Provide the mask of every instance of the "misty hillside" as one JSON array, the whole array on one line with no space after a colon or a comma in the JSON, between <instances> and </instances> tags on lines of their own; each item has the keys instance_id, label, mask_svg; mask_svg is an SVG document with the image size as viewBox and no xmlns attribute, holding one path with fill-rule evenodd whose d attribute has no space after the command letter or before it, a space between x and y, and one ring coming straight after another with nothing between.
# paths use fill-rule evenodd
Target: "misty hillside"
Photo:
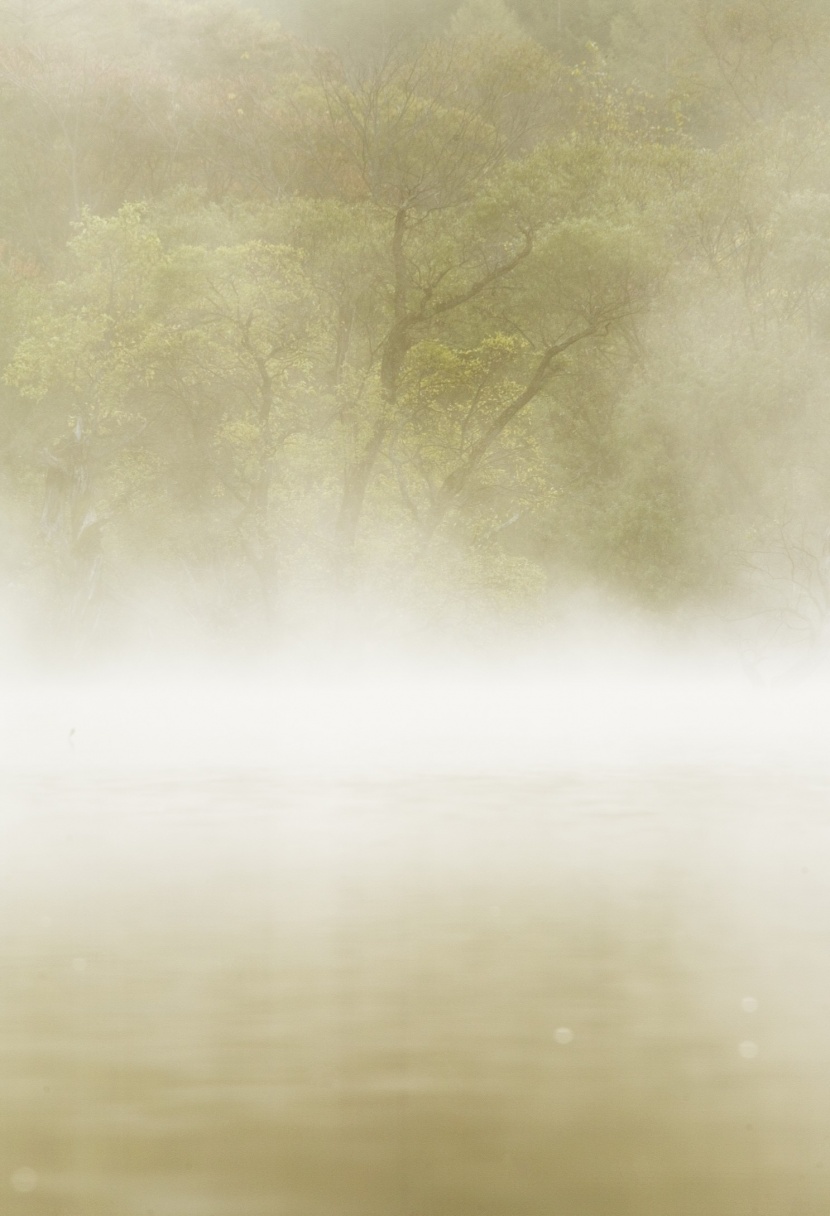
<instances>
[{"instance_id":1,"label":"misty hillside","mask_svg":"<svg viewBox=\"0 0 830 1216\"><path fill-rule=\"evenodd\" d=\"M576 593L662 619L719 622L751 639L792 638L816 647L830 608L830 130L830 12L820 0L472 0L460 6L445 0L263 0L258 7L168 0L10 0L0 8L0 360L0 575L4 601L36 643L54 637L92 643L154 628L165 613L206 634L284 637L320 605L347 605L360 617L383 605L383 619L464 629L478 618L537 628Z\"/></svg>"}]
</instances>

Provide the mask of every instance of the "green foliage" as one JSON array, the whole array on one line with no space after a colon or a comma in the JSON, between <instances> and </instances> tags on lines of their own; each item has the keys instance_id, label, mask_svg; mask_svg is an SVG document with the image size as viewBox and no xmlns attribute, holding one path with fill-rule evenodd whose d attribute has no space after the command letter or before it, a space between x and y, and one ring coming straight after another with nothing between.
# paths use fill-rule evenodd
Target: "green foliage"
<instances>
[{"instance_id":1,"label":"green foliage","mask_svg":"<svg viewBox=\"0 0 830 1216\"><path fill-rule=\"evenodd\" d=\"M819 0L790 3L645 0L424 2L420 7L306 5L306 34L280 6L164 2L56 4L33 19L9 7L0 54L0 212L5 236L0 251L0 497L21 541L0 550L6 577L52 595L57 615L91 628L118 612L145 570L214 622L246 630L275 621L310 592L380 590L383 599L446 617L481 610L532 618L556 588L587 581L656 611L759 599L774 585L781 616L782 569L798 570L798 612L820 582L822 537L830 514L826 390L830 328L830 146L826 121L830 28Z\"/></svg>"}]
</instances>

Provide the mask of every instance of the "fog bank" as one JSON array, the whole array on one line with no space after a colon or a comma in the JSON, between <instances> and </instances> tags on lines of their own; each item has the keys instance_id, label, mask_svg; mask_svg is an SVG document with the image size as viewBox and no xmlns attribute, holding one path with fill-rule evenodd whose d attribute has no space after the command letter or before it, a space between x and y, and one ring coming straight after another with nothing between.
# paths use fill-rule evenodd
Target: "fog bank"
<instances>
[{"instance_id":1,"label":"fog bank","mask_svg":"<svg viewBox=\"0 0 830 1216\"><path fill-rule=\"evenodd\" d=\"M5 772L247 771L322 777L382 777L424 774L447 775L545 774L611 771L636 767L795 768L804 773L825 773L830 765L826 736L830 719L830 685L821 678L791 687L758 687L737 674L696 674L689 668L635 670L633 664L609 672L544 669L540 673L463 669L441 674L434 670L342 671L335 676L283 668L261 678L199 675L182 678L119 676L83 682L11 681L2 689L0 763Z\"/></svg>"}]
</instances>

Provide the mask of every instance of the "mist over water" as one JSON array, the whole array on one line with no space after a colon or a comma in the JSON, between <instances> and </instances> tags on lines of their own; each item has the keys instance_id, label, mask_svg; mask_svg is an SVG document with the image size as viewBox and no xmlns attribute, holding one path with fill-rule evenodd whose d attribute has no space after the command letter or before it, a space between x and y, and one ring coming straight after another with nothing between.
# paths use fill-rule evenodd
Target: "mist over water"
<instances>
[{"instance_id":1,"label":"mist over water","mask_svg":"<svg viewBox=\"0 0 830 1216\"><path fill-rule=\"evenodd\" d=\"M0 8L0 1004L0 1216L824 1216L830 1209L830 681L826 640L830 609L830 257L830 9L819 0L555 0L7 0Z\"/></svg>"},{"instance_id":2,"label":"mist over water","mask_svg":"<svg viewBox=\"0 0 830 1216\"><path fill-rule=\"evenodd\" d=\"M825 1211L830 1194L826 940L830 931L827 725L828 691L821 679L786 688L756 688L735 672L715 674L618 658L590 671L540 661L521 670L341 670L337 677L285 665L256 678L211 675L6 684L3 697L0 898L4 976L0 1031L4 1131L0 1143L3 1210L12 1213L331 1213L651 1213Z\"/></svg>"},{"instance_id":3,"label":"mist over water","mask_svg":"<svg viewBox=\"0 0 830 1216\"><path fill-rule=\"evenodd\" d=\"M6 768L18 771L264 772L317 778L579 773L679 766L824 771L830 685L819 668L810 678L770 684L750 680L738 663L696 654L683 660L598 644L593 650L515 656L500 663L440 655L365 657L329 653L314 665L305 658L263 661L260 672L226 665L119 667L84 676L8 675L0 704L4 727L0 754Z\"/></svg>"}]
</instances>

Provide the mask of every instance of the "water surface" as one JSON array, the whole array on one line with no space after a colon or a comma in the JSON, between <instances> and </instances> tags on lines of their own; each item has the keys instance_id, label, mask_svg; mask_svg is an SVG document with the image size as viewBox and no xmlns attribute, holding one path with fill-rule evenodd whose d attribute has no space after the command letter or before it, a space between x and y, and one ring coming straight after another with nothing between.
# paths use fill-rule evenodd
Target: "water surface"
<instances>
[{"instance_id":1,"label":"water surface","mask_svg":"<svg viewBox=\"0 0 830 1216\"><path fill-rule=\"evenodd\" d=\"M830 782L795 770L654 765L533 775L292 776L268 771L7 771L0 820L0 926L3 966L0 993L0 1187L8 1216L333 1216L538 1216L691 1216L827 1212L830 1194Z\"/></svg>"}]
</instances>

